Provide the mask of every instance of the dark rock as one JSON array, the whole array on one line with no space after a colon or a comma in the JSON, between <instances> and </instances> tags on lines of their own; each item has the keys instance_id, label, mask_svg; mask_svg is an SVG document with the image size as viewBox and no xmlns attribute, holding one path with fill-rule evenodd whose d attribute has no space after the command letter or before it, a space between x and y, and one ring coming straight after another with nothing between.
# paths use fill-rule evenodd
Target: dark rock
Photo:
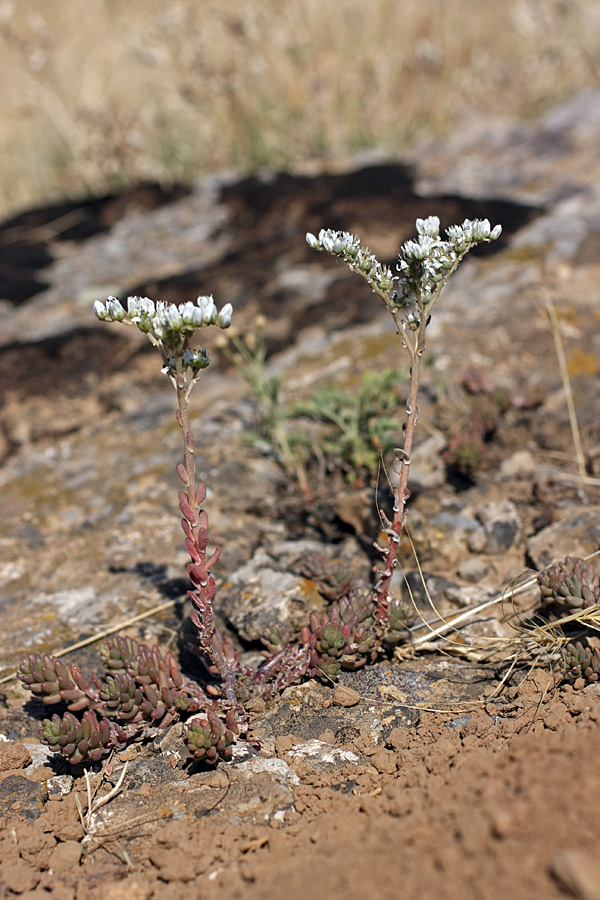
<instances>
[{"instance_id":1,"label":"dark rock","mask_svg":"<svg viewBox=\"0 0 600 900\"><path fill-rule=\"evenodd\" d=\"M30 781L25 776L10 775L0 782L0 812L9 818L13 816L20 816L31 820L39 818L43 811L48 795L46 785Z\"/></svg>"},{"instance_id":2,"label":"dark rock","mask_svg":"<svg viewBox=\"0 0 600 900\"><path fill-rule=\"evenodd\" d=\"M516 540L521 527L521 519L515 504L508 500L488 503L477 511L477 516L483 526L486 538L485 551L490 554L499 554L508 550Z\"/></svg>"}]
</instances>

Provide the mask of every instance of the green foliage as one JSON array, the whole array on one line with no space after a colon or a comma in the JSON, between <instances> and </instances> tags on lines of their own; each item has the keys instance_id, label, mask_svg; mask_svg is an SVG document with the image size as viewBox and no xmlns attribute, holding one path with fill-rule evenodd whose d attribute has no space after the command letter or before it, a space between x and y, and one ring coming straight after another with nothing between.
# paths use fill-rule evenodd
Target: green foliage
<instances>
[{"instance_id":1,"label":"green foliage","mask_svg":"<svg viewBox=\"0 0 600 900\"><path fill-rule=\"evenodd\" d=\"M55 657L29 654L18 667L17 676L24 686L47 705L67 704L67 712L62 716L56 715L43 723L42 740L73 763L97 760L113 746L124 744L127 739L142 733L151 724L166 727L174 721L199 710L211 703L198 684L183 676L171 652L161 655L157 647L152 648L126 635L107 641L101 652L105 670L104 680L83 672L74 664L68 666ZM81 720L73 714L83 712Z\"/></svg>"},{"instance_id":2,"label":"green foliage","mask_svg":"<svg viewBox=\"0 0 600 900\"><path fill-rule=\"evenodd\" d=\"M226 357L238 370L251 390L258 411L251 428L243 431L243 438L249 443L257 447L264 446L279 460L286 471L296 477L305 493L309 493L304 467L307 455L307 447L304 435L287 427L286 423L291 418L289 409L283 406L280 400L281 377L268 373L266 365L268 352L265 335L266 318L258 316L255 321L255 328L242 338L233 328L228 335L222 335L218 345Z\"/></svg>"},{"instance_id":3,"label":"green foliage","mask_svg":"<svg viewBox=\"0 0 600 900\"><path fill-rule=\"evenodd\" d=\"M103 718L98 719L92 710L87 710L80 721L73 713L67 712L61 717L55 714L51 720L45 720L42 729L42 739L53 751L61 754L73 765L89 761L96 762L113 749L123 747L127 736L126 732L115 723Z\"/></svg>"},{"instance_id":4,"label":"green foliage","mask_svg":"<svg viewBox=\"0 0 600 900\"><path fill-rule=\"evenodd\" d=\"M392 449L398 437L397 412L401 403L400 388L406 384L408 369L364 371L356 390L347 390L331 385L320 385L306 402L289 405L282 403L280 395L281 378L268 372L264 317L258 316L254 329L242 337L233 330L221 336L219 345L227 358L235 365L250 388L256 404L257 413L251 428L243 432L244 439L255 446L264 446L281 462L286 471L296 476L304 492L310 493L306 470L312 461L325 459L328 470L341 469L350 484L375 478L381 457ZM315 424L307 432L306 419Z\"/></svg>"},{"instance_id":5,"label":"green foliage","mask_svg":"<svg viewBox=\"0 0 600 900\"><path fill-rule=\"evenodd\" d=\"M376 602L371 588L365 585L354 583L347 592L318 617L314 612L310 614L308 626L302 629L302 644L310 650L310 665L309 674L327 681L336 681L342 669L355 670L376 659L381 647L391 651L400 641L409 638L409 628L415 623L416 617L413 609L396 597L391 598L385 632L380 644L377 637L376 622ZM336 573L337 580L341 582L341 573Z\"/></svg>"},{"instance_id":6,"label":"green foliage","mask_svg":"<svg viewBox=\"0 0 600 900\"><path fill-rule=\"evenodd\" d=\"M376 474L381 458L393 448L398 439L398 424L397 417L400 400L399 388L405 384L408 373L407 368L395 370L388 369L380 372L373 370L364 371L357 390L343 390L332 385L325 385L318 388L307 402L293 406L293 414L308 417L324 425L315 436L321 451L328 461L341 468L350 484L354 484L368 474L372 479Z\"/></svg>"}]
</instances>

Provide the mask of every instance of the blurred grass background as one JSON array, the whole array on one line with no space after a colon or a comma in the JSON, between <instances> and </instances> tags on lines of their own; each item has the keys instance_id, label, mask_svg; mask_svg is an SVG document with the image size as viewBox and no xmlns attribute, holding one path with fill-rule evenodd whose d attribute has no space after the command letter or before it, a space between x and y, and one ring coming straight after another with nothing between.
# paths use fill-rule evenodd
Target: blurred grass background
<instances>
[{"instance_id":1,"label":"blurred grass background","mask_svg":"<svg viewBox=\"0 0 600 900\"><path fill-rule=\"evenodd\" d=\"M304 161L334 162L371 147L394 158L414 139L465 127L480 116L524 120L583 88L600 85L600 3L596 0L283 0L26 0L1 0L0 5L0 217L32 205L110 191L138 181L187 182L208 172L231 168L246 172L263 167L285 168Z\"/></svg>"}]
</instances>

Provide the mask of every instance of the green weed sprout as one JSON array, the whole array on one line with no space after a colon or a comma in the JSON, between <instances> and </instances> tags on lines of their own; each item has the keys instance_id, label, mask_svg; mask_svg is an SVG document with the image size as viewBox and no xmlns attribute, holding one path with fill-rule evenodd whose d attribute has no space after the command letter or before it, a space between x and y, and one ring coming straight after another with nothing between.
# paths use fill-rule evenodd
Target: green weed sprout
<instances>
[{"instance_id":1,"label":"green weed sprout","mask_svg":"<svg viewBox=\"0 0 600 900\"><path fill-rule=\"evenodd\" d=\"M381 457L391 450L396 442L397 426L398 388L406 381L407 369L394 370L388 369L381 372L368 369L362 375L360 382L354 391L341 389L332 385L319 385L306 402L292 406L291 414L295 416L306 416L323 424L322 430L314 439L325 459L331 460L343 470L347 482L354 486L362 486L366 474L375 479Z\"/></svg>"},{"instance_id":2,"label":"green weed sprout","mask_svg":"<svg viewBox=\"0 0 600 900\"><path fill-rule=\"evenodd\" d=\"M331 385L321 385L303 402L286 405L280 400L281 377L270 373L267 368L267 347L265 337L266 317L257 315L253 329L241 336L234 328L217 337L215 344L238 370L251 391L257 406L257 417L250 430L243 433L244 439L255 446L267 446L288 474L295 476L303 494L309 498L312 494L305 464L315 456L319 462L341 467L348 482L353 485L361 484L366 473L373 478L376 474L380 457L392 448L396 439L397 421L394 415L398 405L398 386L406 380L408 370L365 371L356 390L346 391ZM306 418L321 425L316 432L306 430Z\"/></svg>"},{"instance_id":3,"label":"green weed sprout","mask_svg":"<svg viewBox=\"0 0 600 900\"><path fill-rule=\"evenodd\" d=\"M410 357L410 387L406 407L403 446L395 449L394 473L399 477L394 490L393 519L389 519L382 514L388 540L386 546L375 545L383 557L383 567L376 570L377 576L374 589L377 607L375 615L377 640L381 641L387 628L391 578L397 562L397 550L407 514L406 505L409 495L408 482L415 427L419 417L418 398L421 360L425 349L425 338L432 311L448 278L456 269L467 252L479 243L496 240L501 235L501 225L491 228L489 220L466 220L460 225L452 226L446 230L447 241L440 238L440 219L434 215L416 221L417 239L408 241L401 247L395 276L389 267L380 263L370 251L361 247L359 238L347 232L322 229L317 237L308 232L306 239L310 247L343 259L351 269L359 275L384 302L395 323L400 341Z\"/></svg>"}]
</instances>

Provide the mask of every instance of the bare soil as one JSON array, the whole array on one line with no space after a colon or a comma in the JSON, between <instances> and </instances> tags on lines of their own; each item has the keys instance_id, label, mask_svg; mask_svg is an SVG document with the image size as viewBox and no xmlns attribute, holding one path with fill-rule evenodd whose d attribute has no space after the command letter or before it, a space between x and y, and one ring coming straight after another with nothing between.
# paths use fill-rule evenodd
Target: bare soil
<instances>
[{"instance_id":1,"label":"bare soil","mask_svg":"<svg viewBox=\"0 0 600 900\"><path fill-rule=\"evenodd\" d=\"M75 898L193 898L198 897L259 898L279 896L283 885L288 898L373 897L520 898L599 897L600 871L596 850L600 836L595 810L600 799L600 776L597 765L600 742L598 693L595 687L575 692L571 687L548 694L546 674L511 692L504 704L479 707L454 726L448 714L425 713L414 727L394 727L383 744L358 742L364 761L318 770L307 759L293 757L294 736L280 735L275 758L289 763L295 782L291 788L293 803L282 816L270 817L261 810L261 785L247 786L245 815L228 812L228 795L240 791L240 781L223 765L216 772L172 771L172 781L131 787L104 808L108 813L85 838L74 801L79 797L85 810L84 782L80 776L68 796L43 800L43 782L53 773L44 767L22 775L28 753L19 742L2 751L1 876L4 896ZM330 733L323 736L332 747L358 748Z\"/></svg>"}]
</instances>

